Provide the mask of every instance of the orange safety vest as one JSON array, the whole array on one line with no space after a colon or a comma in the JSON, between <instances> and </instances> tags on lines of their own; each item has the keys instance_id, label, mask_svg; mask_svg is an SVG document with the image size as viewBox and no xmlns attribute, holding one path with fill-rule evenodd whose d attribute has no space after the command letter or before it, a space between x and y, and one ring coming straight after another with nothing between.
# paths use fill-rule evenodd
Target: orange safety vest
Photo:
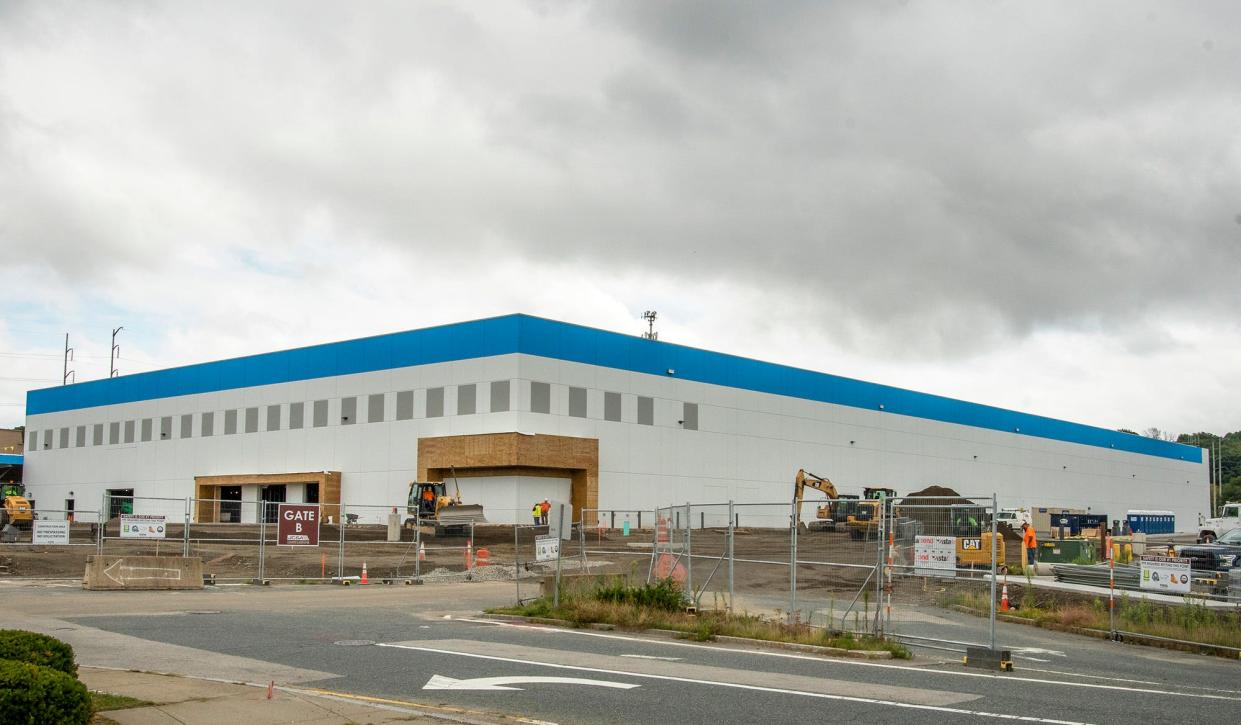
<instances>
[{"instance_id":1,"label":"orange safety vest","mask_svg":"<svg viewBox=\"0 0 1241 725\"><path fill-rule=\"evenodd\" d=\"M1026 527L1023 539L1024 548L1030 549L1037 548L1036 536L1033 527Z\"/></svg>"}]
</instances>

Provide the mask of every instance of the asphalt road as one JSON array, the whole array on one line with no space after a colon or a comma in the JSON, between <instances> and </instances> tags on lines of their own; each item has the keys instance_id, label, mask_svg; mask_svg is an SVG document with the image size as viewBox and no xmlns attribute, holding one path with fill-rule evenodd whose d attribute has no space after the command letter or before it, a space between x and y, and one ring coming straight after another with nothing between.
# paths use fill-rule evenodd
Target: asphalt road
<instances>
[{"instance_id":1,"label":"asphalt road","mask_svg":"<svg viewBox=\"0 0 1241 725\"><path fill-rule=\"evenodd\" d=\"M1017 669L1013 674L964 669L956 653L920 649L914 662L873 662L624 634L489 622L475 613L489 600L501 604L511 597L509 587L478 584L373 589L312 587L110 596L71 590L25 589L12 600L16 620L52 630L74 643L85 663L138 667L157 661L162 669L238 668L256 680L266 672L304 687L440 706L487 716L496 713L564 723L660 722L709 723L843 719L870 723L963 722L1002 718L1042 722L1233 722L1241 708L1241 665L1234 661L1105 642L1001 623L1000 642L1015 649ZM938 611L923 618L918 631L951 639L979 628L976 618Z\"/></svg>"}]
</instances>

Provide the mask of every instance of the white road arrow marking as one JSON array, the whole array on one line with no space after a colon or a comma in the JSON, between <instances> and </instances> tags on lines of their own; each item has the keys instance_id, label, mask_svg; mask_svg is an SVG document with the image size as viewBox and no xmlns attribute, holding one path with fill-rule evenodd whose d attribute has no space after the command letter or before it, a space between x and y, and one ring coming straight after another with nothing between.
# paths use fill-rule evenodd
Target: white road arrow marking
<instances>
[{"instance_id":1,"label":"white road arrow marking","mask_svg":"<svg viewBox=\"0 0 1241 725\"><path fill-rule=\"evenodd\" d=\"M508 686L518 684L574 684L605 687L617 689L632 689L640 686L635 684L581 678L541 676L511 676L464 679L460 680L434 674L422 689L427 690L468 690L501 691L521 690L523 688Z\"/></svg>"},{"instance_id":2,"label":"white road arrow marking","mask_svg":"<svg viewBox=\"0 0 1241 725\"><path fill-rule=\"evenodd\" d=\"M619 657L654 660L671 661L679 661L683 658L635 654L623 654Z\"/></svg>"},{"instance_id":3,"label":"white road arrow marking","mask_svg":"<svg viewBox=\"0 0 1241 725\"><path fill-rule=\"evenodd\" d=\"M128 580L152 579L181 580L181 572L178 568L132 567L123 565L124 559L119 559L105 568L103 574L116 583L122 585Z\"/></svg>"},{"instance_id":4,"label":"white road arrow marking","mask_svg":"<svg viewBox=\"0 0 1241 725\"><path fill-rule=\"evenodd\" d=\"M1011 652L1029 655L1039 654L1062 657L1066 657L1065 652L1053 650L1031 647L1022 647L1018 648L1012 648Z\"/></svg>"}]
</instances>

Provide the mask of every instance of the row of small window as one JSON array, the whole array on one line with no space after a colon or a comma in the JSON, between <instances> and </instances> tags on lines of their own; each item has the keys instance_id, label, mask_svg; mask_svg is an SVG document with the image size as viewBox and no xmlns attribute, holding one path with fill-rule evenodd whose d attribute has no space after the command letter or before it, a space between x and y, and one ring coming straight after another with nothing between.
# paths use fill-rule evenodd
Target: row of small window
<instances>
[{"instance_id":1,"label":"row of small window","mask_svg":"<svg viewBox=\"0 0 1241 725\"><path fill-rule=\"evenodd\" d=\"M136 434L143 443L154 440L154 426L158 420L160 441L173 438L174 416L107 423L107 444L134 443ZM55 435L59 437L57 448L69 448L71 428L63 427L57 430L30 431L28 450L35 450L52 448ZM551 414L551 383L531 382L531 412ZM490 412L508 412L510 408L510 381L490 382ZM477 385L457 385L457 415L471 415L477 412ZM569 387L568 416L587 418L587 388ZM445 387L426 390L426 418L444 417ZM408 390L396 393L396 420L411 420L414 416L414 391ZM367 422L383 422L385 418L385 394L379 393L366 396ZM603 419L621 423L621 393L604 392ZM637 424L654 426L654 397L637 396ZM350 425L357 421L358 397L345 397L340 400L340 425ZM322 399L311 402L311 427L327 427L329 400ZM289 403L287 429L302 429L305 424L305 402ZM680 427L689 430L698 430L698 404L683 403ZM282 405L268 405L264 431L282 430ZM243 429L245 433L259 432L259 407L244 408ZM223 435L238 434L238 409L223 410ZM216 412L200 413L200 437L215 436ZM193 437L193 414L179 415L178 438ZM104 445L105 423L91 425L91 445ZM74 431L74 447L87 446L87 425L78 425Z\"/></svg>"}]
</instances>

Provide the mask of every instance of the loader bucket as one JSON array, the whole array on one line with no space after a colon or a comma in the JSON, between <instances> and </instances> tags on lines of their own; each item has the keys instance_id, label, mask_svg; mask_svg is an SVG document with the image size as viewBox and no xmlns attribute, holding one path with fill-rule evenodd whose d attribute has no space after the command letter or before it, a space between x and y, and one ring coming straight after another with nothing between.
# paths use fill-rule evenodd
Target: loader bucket
<instances>
[{"instance_id":1,"label":"loader bucket","mask_svg":"<svg viewBox=\"0 0 1241 725\"><path fill-rule=\"evenodd\" d=\"M476 505L459 504L443 507L438 514L438 519L444 523L486 523L482 505Z\"/></svg>"}]
</instances>

